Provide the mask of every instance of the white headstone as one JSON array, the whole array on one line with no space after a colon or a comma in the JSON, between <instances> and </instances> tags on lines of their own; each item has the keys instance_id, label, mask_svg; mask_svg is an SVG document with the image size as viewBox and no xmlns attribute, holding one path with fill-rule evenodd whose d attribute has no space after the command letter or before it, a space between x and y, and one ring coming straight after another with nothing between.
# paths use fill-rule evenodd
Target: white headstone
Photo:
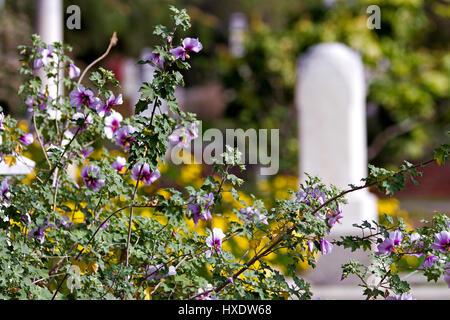
<instances>
[{"instance_id":1,"label":"white headstone","mask_svg":"<svg viewBox=\"0 0 450 320\"><path fill-rule=\"evenodd\" d=\"M304 172L318 176L325 184L332 184L342 189L349 189L349 184L362 185L361 178L367 177L367 153L365 103L366 94L363 65L359 54L341 43L324 43L312 47L305 55L300 58L298 66L298 82L296 90L296 104L298 108L299 120L299 158L300 178L303 183L305 179ZM343 215L342 224L336 224L330 235L330 239L339 239L340 235L357 233L358 229L352 227L352 223L358 223L364 220L377 220L377 204L375 196L364 189L350 194L346 197L350 203L343 206ZM339 283L341 269L340 265L348 262L349 257L337 248L334 252L320 258L318 268L313 271L313 279L320 283Z\"/></svg>"},{"instance_id":2,"label":"white headstone","mask_svg":"<svg viewBox=\"0 0 450 320\"><path fill-rule=\"evenodd\" d=\"M361 178L367 177L367 153L365 103L366 95L363 66L360 56L353 50L340 43L323 43L313 47L300 59L298 69L298 82L296 96L296 101L299 112L299 152L301 181L305 180L304 172L320 177L325 184L333 184L342 189L347 189L349 184L362 185ZM335 227L339 233L350 232L354 229L351 225L364 219L377 219L376 198L366 190L361 190L348 195L349 204L344 207L344 217L341 225Z\"/></svg>"}]
</instances>

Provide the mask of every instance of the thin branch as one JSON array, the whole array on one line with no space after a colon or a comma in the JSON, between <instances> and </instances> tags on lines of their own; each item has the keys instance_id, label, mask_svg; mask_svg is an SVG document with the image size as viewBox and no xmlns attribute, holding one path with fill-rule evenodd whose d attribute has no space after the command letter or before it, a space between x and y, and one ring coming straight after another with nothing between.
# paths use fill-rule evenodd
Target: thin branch
<instances>
[{"instance_id":1,"label":"thin branch","mask_svg":"<svg viewBox=\"0 0 450 320\"><path fill-rule=\"evenodd\" d=\"M255 262L259 260L267 254L270 253L273 248L281 242L283 238L282 236L288 235L294 231L297 225L293 225L293 226L286 230L284 234L281 231L275 239L274 237L273 243L269 246L263 251L257 254L230 278L235 279L241 274L252 266ZM387 178L383 178L368 184L367 183L361 186L348 189L331 198L315 209L311 214L312 216L325 206L349 193L354 192L358 190L364 189L379 184ZM435 161L433 158L429 160L413 166L410 168L404 169L397 172L394 174L399 174L411 169L414 168L420 167ZM215 291L217 293L224 289L230 282L226 282L221 285L211 290L209 292ZM208 291L201 294L197 294L189 298L190 300L207 293Z\"/></svg>"},{"instance_id":2,"label":"thin branch","mask_svg":"<svg viewBox=\"0 0 450 320\"><path fill-rule=\"evenodd\" d=\"M50 169L51 165L51 164L46 151L44 147L43 143L41 139L39 130L37 128L36 120L35 115L35 111L33 111L33 120L34 128L36 132L37 138L40 144L41 148L43 151L45 157L49 166Z\"/></svg>"},{"instance_id":3,"label":"thin branch","mask_svg":"<svg viewBox=\"0 0 450 320\"><path fill-rule=\"evenodd\" d=\"M407 119L394 125L388 127L379 134L375 138L372 143L368 148L368 160L372 160L381 152L383 148L389 141L398 136L406 133L421 124L417 120L412 118Z\"/></svg>"},{"instance_id":4,"label":"thin branch","mask_svg":"<svg viewBox=\"0 0 450 320\"><path fill-rule=\"evenodd\" d=\"M89 65L85 68L78 81L78 83L79 85L87 72L91 67L105 58L109 53L112 47L116 45L118 41L117 34L118 33L114 32L110 40L109 46L108 47L104 54L95 60Z\"/></svg>"}]
</instances>

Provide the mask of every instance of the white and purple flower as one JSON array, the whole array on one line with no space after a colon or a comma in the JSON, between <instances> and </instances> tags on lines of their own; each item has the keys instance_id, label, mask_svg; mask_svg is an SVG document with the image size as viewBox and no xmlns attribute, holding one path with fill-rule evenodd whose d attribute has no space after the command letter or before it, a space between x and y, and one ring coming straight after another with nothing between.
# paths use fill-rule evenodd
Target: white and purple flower
<instances>
[{"instance_id":1,"label":"white and purple flower","mask_svg":"<svg viewBox=\"0 0 450 320\"><path fill-rule=\"evenodd\" d=\"M29 213L27 212L23 215L21 215L21 220L27 225L29 225L31 222L31 218Z\"/></svg>"},{"instance_id":2,"label":"white and purple flower","mask_svg":"<svg viewBox=\"0 0 450 320\"><path fill-rule=\"evenodd\" d=\"M28 235L30 238L34 238L42 245L45 239L45 231L49 228L53 226L54 225L49 224L49 217L47 217L46 222L43 224L39 226L38 226L34 229L29 231Z\"/></svg>"},{"instance_id":3,"label":"white and purple flower","mask_svg":"<svg viewBox=\"0 0 450 320\"><path fill-rule=\"evenodd\" d=\"M312 253L314 249L314 242L312 241L308 241L307 243L307 247L310 252Z\"/></svg>"},{"instance_id":4,"label":"white and purple flower","mask_svg":"<svg viewBox=\"0 0 450 320\"><path fill-rule=\"evenodd\" d=\"M72 79L77 78L80 74L80 70L72 61L69 65L69 78Z\"/></svg>"},{"instance_id":5,"label":"white and purple flower","mask_svg":"<svg viewBox=\"0 0 450 320\"><path fill-rule=\"evenodd\" d=\"M86 166L82 168L81 173L81 177L82 177L85 184L85 185L94 191L99 191L105 184L105 183L104 179L100 179L100 168L94 165L84 165Z\"/></svg>"},{"instance_id":6,"label":"white and purple flower","mask_svg":"<svg viewBox=\"0 0 450 320\"><path fill-rule=\"evenodd\" d=\"M112 112L114 112L112 108L114 106L123 104L123 101L122 94L119 94L116 98L114 94L110 94L112 95L107 99L106 103L99 103L97 106L96 110L101 118L105 115L109 116Z\"/></svg>"},{"instance_id":7,"label":"white and purple flower","mask_svg":"<svg viewBox=\"0 0 450 320\"><path fill-rule=\"evenodd\" d=\"M210 220L212 219L212 215L210 209L211 205L212 207L214 203L214 197L213 193L209 193L209 194L201 196L199 199L197 196L197 201L198 202L194 203L194 199L192 196L189 200L189 204L187 206L187 210L191 211L193 213L193 217L195 225L196 226L197 226L198 220L201 219L206 220Z\"/></svg>"},{"instance_id":8,"label":"white and purple flower","mask_svg":"<svg viewBox=\"0 0 450 320\"><path fill-rule=\"evenodd\" d=\"M447 284L449 289L450 287L450 262L448 262L445 267L446 269L446 270L444 274L444 280Z\"/></svg>"},{"instance_id":9,"label":"white and purple flower","mask_svg":"<svg viewBox=\"0 0 450 320\"><path fill-rule=\"evenodd\" d=\"M434 235L435 242L430 246L432 249L440 251L445 253L449 251L450 249L450 232L445 230L439 233Z\"/></svg>"},{"instance_id":10,"label":"white and purple flower","mask_svg":"<svg viewBox=\"0 0 450 320\"><path fill-rule=\"evenodd\" d=\"M74 135L78 130L79 132L80 133L85 132L90 124L93 124L94 120L92 115L90 114L87 115L87 117L84 113L80 112L76 112L72 117L72 121L78 123L78 120L81 119L84 121L82 126L80 129L76 128L71 128L69 129Z\"/></svg>"},{"instance_id":11,"label":"white and purple flower","mask_svg":"<svg viewBox=\"0 0 450 320\"><path fill-rule=\"evenodd\" d=\"M183 148L185 148L189 147L191 140L192 140L198 137L198 129L195 123L193 122L194 123L190 123L187 127L183 127L179 125L175 127L174 131L170 134L168 138L170 143L172 146L177 145L178 145Z\"/></svg>"},{"instance_id":12,"label":"white and purple flower","mask_svg":"<svg viewBox=\"0 0 450 320\"><path fill-rule=\"evenodd\" d=\"M328 223L331 229L336 223L340 223L340 219L342 219L343 218L342 211L338 203L338 208L335 210L329 210L327 214L326 213L326 218L328 218Z\"/></svg>"},{"instance_id":13,"label":"white and purple flower","mask_svg":"<svg viewBox=\"0 0 450 320\"><path fill-rule=\"evenodd\" d=\"M0 186L0 190L3 201L3 202L7 202L10 198L9 186L7 180L7 178L3 179L1 184Z\"/></svg>"},{"instance_id":14,"label":"white and purple flower","mask_svg":"<svg viewBox=\"0 0 450 320\"><path fill-rule=\"evenodd\" d=\"M164 268L163 264L159 264L156 266L147 266L146 269L146 274L145 276L147 281L149 281L153 279L157 279L166 278L166 277L176 275L176 270L174 266L170 266L168 267L168 271L165 275L163 272L160 272L164 270Z\"/></svg>"},{"instance_id":15,"label":"white and purple flower","mask_svg":"<svg viewBox=\"0 0 450 320\"><path fill-rule=\"evenodd\" d=\"M188 37L183 40L182 45L170 50L170 52L175 56L175 60L180 58L184 61L187 58L189 58L188 52L191 51L198 53L203 47L201 43L198 39Z\"/></svg>"},{"instance_id":16,"label":"white and purple flower","mask_svg":"<svg viewBox=\"0 0 450 320\"><path fill-rule=\"evenodd\" d=\"M395 251L395 247L399 245L403 239L403 234L398 230L389 233L389 237L387 238L381 243L377 246L378 250L377 254L382 254L387 253L389 256L394 249Z\"/></svg>"},{"instance_id":17,"label":"white and purple flower","mask_svg":"<svg viewBox=\"0 0 450 320\"><path fill-rule=\"evenodd\" d=\"M80 86L70 92L69 96L70 100L70 106L77 108L77 109L83 106L86 106L92 109L96 110L97 106L101 103L100 99L94 97L94 93L90 90L84 87L84 86Z\"/></svg>"},{"instance_id":18,"label":"white and purple flower","mask_svg":"<svg viewBox=\"0 0 450 320\"><path fill-rule=\"evenodd\" d=\"M131 142L132 144L135 140L135 139L131 134L138 130L137 129L131 126L125 126L121 128L117 131L116 138L116 144L122 147L126 150L130 149Z\"/></svg>"},{"instance_id":19,"label":"white and purple flower","mask_svg":"<svg viewBox=\"0 0 450 320\"><path fill-rule=\"evenodd\" d=\"M297 194L297 200L304 202L308 205L310 204L312 200L317 201L321 206L325 201L325 195L320 189L316 188L312 189L307 189L298 193Z\"/></svg>"},{"instance_id":20,"label":"white and purple flower","mask_svg":"<svg viewBox=\"0 0 450 320\"><path fill-rule=\"evenodd\" d=\"M38 51L38 55L39 56L34 59L33 68L38 71L41 67L46 66L51 62L52 57L53 53L53 49L52 46L48 46L48 48L40 48Z\"/></svg>"},{"instance_id":21,"label":"white and purple flower","mask_svg":"<svg viewBox=\"0 0 450 320\"><path fill-rule=\"evenodd\" d=\"M0 112L0 130L5 130L5 128L3 124L3 119L4 121L5 116L3 112Z\"/></svg>"},{"instance_id":22,"label":"white and purple flower","mask_svg":"<svg viewBox=\"0 0 450 320\"><path fill-rule=\"evenodd\" d=\"M115 161L111 164L112 168L116 170L117 172L121 172L123 170L126 163L126 159L120 156L118 156Z\"/></svg>"},{"instance_id":23,"label":"white and purple flower","mask_svg":"<svg viewBox=\"0 0 450 320\"><path fill-rule=\"evenodd\" d=\"M120 125L120 124L123 119L122 115L120 113L113 111L109 116L105 117L104 121L105 125L104 131L105 135L108 139L112 139L114 135L118 132Z\"/></svg>"},{"instance_id":24,"label":"white and purple flower","mask_svg":"<svg viewBox=\"0 0 450 320\"><path fill-rule=\"evenodd\" d=\"M323 238L321 239L320 240L320 249L323 255L327 254L332 252L333 248L333 245L329 242Z\"/></svg>"},{"instance_id":25,"label":"white and purple flower","mask_svg":"<svg viewBox=\"0 0 450 320\"><path fill-rule=\"evenodd\" d=\"M241 208L240 211L240 219L244 221L245 222L253 223L257 223L268 224L267 217L263 214L256 208L252 207L248 207L246 208Z\"/></svg>"},{"instance_id":26,"label":"white and purple flower","mask_svg":"<svg viewBox=\"0 0 450 320\"><path fill-rule=\"evenodd\" d=\"M31 133L27 133L23 135L22 135L19 140L23 145L27 146L33 143L34 141L33 134Z\"/></svg>"},{"instance_id":27,"label":"white and purple flower","mask_svg":"<svg viewBox=\"0 0 450 320\"><path fill-rule=\"evenodd\" d=\"M131 171L131 178L136 181L138 181L138 179L144 183L144 185L150 185L154 182L161 177L160 171L157 168L154 172L150 172L150 167L148 163L142 164L136 163L133 167Z\"/></svg>"},{"instance_id":28,"label":"white and purple flower","mask_svg":"<svg viewBox=\"0 0 450 320\"><path fill-rule=\"evenodd\" d=\"M85 148L81 150L81 152L84 158L87 158L93 153L94 149L91 145L90 147Z\"/></svg>"},{"instance_id":29,"label":"white and purple flower","mask_svg":"<svg viewBox=\"0 0 450 320\"><path fill-rule=\"evenodd\" d=\"M157 53L152 53L147 55L142 59L147 63L149 63L155 67L162 69L163 69L165 60L159 56L161 55Z\"/></svg>"},{"instance_id":30,"label":"white and purple flower","mask_svg":"<svg viewBox=\"0 0 450 320\"><path fill-rule=\"evenodd\" d=\"M197 294L195 299L198 300L216 300L216 297L212 296L213 291L213 287L212 285L208 283L205 289L201 288L198 289Z\"/></svg>"},{"instance_id":31,"label":"white and purple flower","mask_svg":"<svg viewBox=\"0 0 450 320\"><path fill-rule=\"evenodd\" d=\"M211 233L206 239L206 243L209 248L212 248L208 250L207 250L205 255L208 259L212 254L213 252L217 253L221 252L222 248L222 242L225 235L221 229L219 228L214 228Z\"/></svg>"},{"instance_id":32,"label":"white and purple flower","mask_svg":"<svg viewBox=\"0 0 450 320\"><path fill-rule=\"evenodd\" d=\"M430 256L427 256L422 264L419 268L420 270L432 267L436 261L439 261L439 258L437 256L433 255L428 255Z\"/></svg>"},{"instance_id":33,"label":"white and purple flower","mask_svg":"<svg viewBox=\"0 0 450 320\"><path fill-rule=\"evenodd\" d=\"M412 295L413 294L407 293L406 292L400 295L391 295L387 297L386 296L386 300L415 300Z\"/></svg>"}]
</instances>

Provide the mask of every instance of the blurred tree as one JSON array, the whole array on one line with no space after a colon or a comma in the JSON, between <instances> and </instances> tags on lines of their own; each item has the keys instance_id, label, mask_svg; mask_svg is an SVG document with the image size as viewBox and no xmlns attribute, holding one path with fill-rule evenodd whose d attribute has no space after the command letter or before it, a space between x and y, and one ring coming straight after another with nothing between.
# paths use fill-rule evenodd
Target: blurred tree
<instances>
[{"instance_id":1,"label":"blurred tree","mask_svg":"<svg viewBox=\"0 0 450 320\"><path fill-rule=\"evenodd\" d=\"M445 1L400 0L322 1L304 0L291 7L282 1L273 4L275 14L284 8L284 19L273 26L263 20L271 7L255 10L246 37L246 54L240 58L232 58L227 50L218 51L220 73L227 89L232 90L234 98L229 102L228 116L240 118L238 126L251 127L280 128L284 148L280 149L281 167L290 172L297 164L296 120L294 102L294 87L296 79L296 62L298 57L314 44L332 41L342 42L360 52L368 72L368 101L369 155L374 163L384 165L397 162L402 158L416 159L431 151L432 147L445 139L444 132L449 129L450 111L449 105L450 77L448 42L449 38L449 4ZM370 30L366 25L367 20L366 7L375 3L381 7L381 29Z\"/></svg>"},{"instance_id":2,"label":"blurred tree","mask_svg":"<svg viewBox=\"0 0 450 320\"><path fill-rule=\"evenodd\" d=\"M205 49L192 62L194 72L185 73L187 84L223 83L227 100L227 119L206 123L204 127L280 128L282 143L281 154L281 170L294 173L297 165L296 112L293 102L297 58L313 44L329 41L340 41L359 51L368 70L369 88L368 102L369 154L375 164L382 165L396 162L405 157L412 159L420 158L428 149L445 138L442 133L448 129L450 115L449 100L450 55L448 50L450 5L446 0L307 0L300 1L282 0L213 1L201 0L64 0L64 7L74 4L81 8L81 30L65 30L65 42L75 45L74 57L89 63L103 52L113 31L118 31L119 41L113 52L137 58L144 47L150 47L156 42L151 30L154 25L166 22L169 4L187 8L192 18L193 27L188 36L200 37ZM33 19L34 0L6 0L0 25L2 61L18 61L12 56L7 59L5 55L16 54L15 45L26 42ZM228 27L230 15L237 10L244 13L251 19L245 42L246 54L239 58L231 57L228 46ZM7 105L16 105L14 73L17 67L4 63L0 72L0 99L7 99ZM366 8L373 3L381 7L381 29L368 30Z\"/></svg>"}]
</instances>

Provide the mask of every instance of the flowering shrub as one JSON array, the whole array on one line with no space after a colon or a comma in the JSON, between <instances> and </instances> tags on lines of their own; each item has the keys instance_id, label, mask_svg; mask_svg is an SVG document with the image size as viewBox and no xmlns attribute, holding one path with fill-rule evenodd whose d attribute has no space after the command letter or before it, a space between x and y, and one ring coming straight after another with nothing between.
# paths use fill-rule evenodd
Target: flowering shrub
<instances>
[{"instance_id":1,"label":"flowering shrub","mask_svg":"<svg viewBox=\"0 0 450 320\"><path fill-rule=\"evenodd\" d=\"M404 187L404 176L418 176L417 166L405 162L397 172L370 166L370 173L361 186L350 185L345 191L322 184L317 177L309 177L290 197L275 201L273 208L267 209L261 199L244 200L237 189L244 181L229 171L234 167L244 170L238 150L230 147L216 159L213 174L204 179L200 187L188 186L181 191L171 188L148 194L143 186L150 186L161 178L160 166L169 145L184 145L197 136L196 116L180 110L174 95L175 86L183 85L181 70L189 69L188 58L203 49L199 39L185 38L176 47L178 31L185 31L191 26L186 11L172 7L175 27L156 26L154 33L162 37L162 45L156 47L152 55L139 63L150 63L157 68L152 82L142 84L134 116L124 119L113 109L122 103L121 95L115 96L109 87L119 85L111 72L101 68L90 75L91 88L80 84L87 70L81 73L65 53L70 47L57 43L48 46L36 36L32 36L32 45L20 47L23 63L21 72L25 80L19 91L30 113L43 158L36 165L33 179L27 185L19 178L5 178L1 183L0 256L0 298L17 299L286 299L292 297L308 300L312 295L308 284L296 275L297 266L305 261L314 268L316 254L328 254L336 246L368 250L375 244L379 250L373 255L373 264L367 267L354 260L343 266L343 278L355 273L361 280L368 298L387 297L392 300L410 298L408 283L400 280L394 266L403 255L414 255L425 259L418 269L430 280L437 280L441 275L450 286L449 243L449 217L437 213L431 224L408 232L402 220L392 221L389 227L367 221L355 227L362 229L362 236L343 237L339 240L327 241L325 237L345 213L341 208L346 194L376 185L388 195ZM0 152L11 164L34 139L18 128L15 120L1 114L1 141ZM234 209L237 219L229 219L226 231L216 225L216 220L229 218L220 209L225 197L230 196L243 207ZM225 244L235 237L246 237L252 248L239 257L227 250ZM285 275L269 265L263 258L281 253L290 259ZM103 139L122 148L125 157L113 155L105 146L95 158L92 146ZM435 153L437 162L445 162L448 157L448 146L441 146ZM56 85L56 95L49 94L49 84L44 85L43 78ZM164 99L171 113L156 113ZM73 165L82 169L75 179L69 172ZM135 211L143 208L151 210L151 215L137 215ZM374 285L366 280L372 274L379 280ZM152 111L150 117L139 115L148 108ZM59 92L60 84L65 87L68 97ZM69 77L61 76L64 69Z\"/></svg>"}]
</instances>

